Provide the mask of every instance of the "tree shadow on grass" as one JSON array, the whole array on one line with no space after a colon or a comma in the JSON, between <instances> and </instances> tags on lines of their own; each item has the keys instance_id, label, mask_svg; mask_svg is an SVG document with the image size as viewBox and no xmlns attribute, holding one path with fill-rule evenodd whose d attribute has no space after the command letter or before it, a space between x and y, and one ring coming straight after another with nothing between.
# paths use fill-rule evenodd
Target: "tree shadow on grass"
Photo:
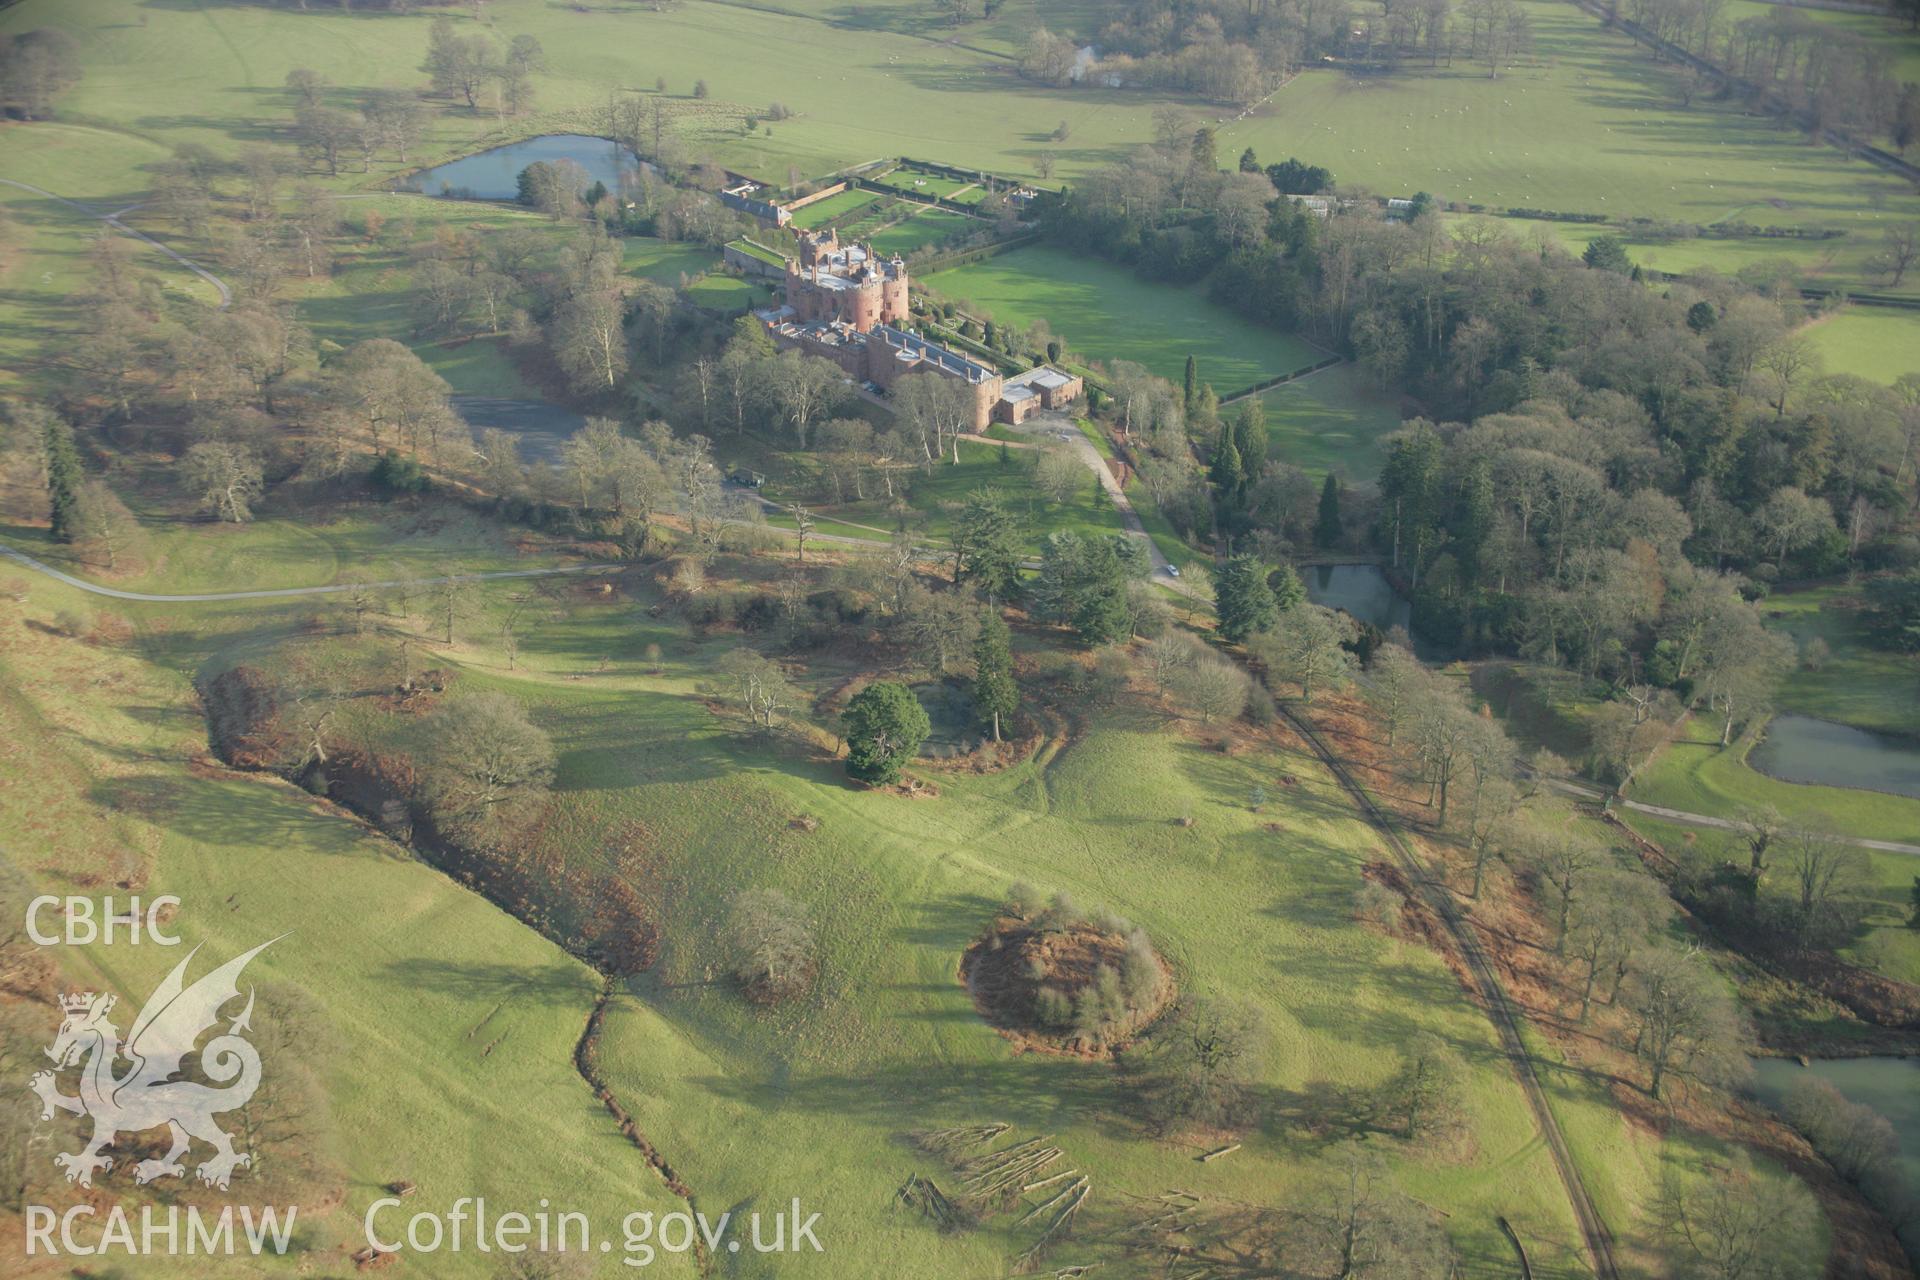
<instances>
[{"instance_id":1,"label":"tree shadow on grass","mask_svg":"<svg viewBox=\"0 0 1920 1280\"><path fill-rule=\"evenodd\" d=\"M390 962L380 972L410 989L437 993L470 1000L492 1000L505 1001L528 998L539 1001L592 999L592 977L581 968L565 964L530 966L450 961L422 957Z\"/></svg>"},{"instance_id":2,"label":"tree shadow on grass","mask_svg":"<svg viewBox=\"0 0 1920 1280\"><path fill-rule=\"evenodd\" d=\"M1044 1132L1050 1127L1098 1116L1121 1117L1125 1112L1128 1087L1110 1064L1046 1054L1011 1055L988 1063L904 1063L854 1075L818 1075L794 1078L783 1095L781 1109L890 1127L932 1128L991 1121L1007 1122L1021 1129ZM764 1083L721 1076L693 1077L688 1083L722 1101L758 1108L766 1104Z\"/></svg>"},{"instance_id":3,"label":"tree shadow on grass","mask_svg":"<svg viewBox=\"0 0 1920 1280\"><path fill-rule=\"evenodd\" d=\"M297 846L303 851L321 854L366 857L384 848L397 858L407 856L396 846L368 838L364 829L344 818L318 814L311 808L270 793L264 780L150 776L100 780L89 789L88 798L97 805L141 819L208 846L268 849Z\"/></svg>"},{"instance_id":4,"label":"tree shadow on grass","mask_svg":"<svg viewBox=\"0 0 1920 1280\"><path fill-rule=\"evenodd\" d=\"M930 947L951 952L957 969L961 951L989 925L1002 905L996 897L980 892L960 892L910 905L911 919L892 930L892 936L906 944Z\"/></svg>"},{"instance_id":5,"label":"tree shadow on grass","mask_svg":"<svg viewBox=\"0 0 1920 1280\"><path fill-rule=\"evenodd\" d=\"M1289 814L1324 820L1363 823L1362 817L1346 794L1325 778L1317 761L1305 756L1260 757L1230 756L1195 746L1179 754L1182 770L1217 803L1246 813L1250 808L1250 788L1260 786L1268 793L1260 817L1263 823L1278 822L1284 825ZM1349 855L1371 857L1372 838L1358 839Z\"/></svg>"}]
</instances>

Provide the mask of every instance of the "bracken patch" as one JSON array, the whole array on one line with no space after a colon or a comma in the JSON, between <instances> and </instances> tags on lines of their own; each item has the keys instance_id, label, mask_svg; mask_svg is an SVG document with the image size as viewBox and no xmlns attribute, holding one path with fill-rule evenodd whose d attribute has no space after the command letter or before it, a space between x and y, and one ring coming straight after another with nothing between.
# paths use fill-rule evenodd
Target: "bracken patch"
<instances>
[{"instance_id":1,"label":"bracken patch","mask_svg":"<svg viewBox=\"0 0 1920 1280\"><path fill-rule=\"evenodd\" d=\"M1092 1056L1111 1056L1158 1019L1175 998L1175 987L1166 964L1137 931L1131 937L1081 921L1059 926L1044 919L1001 917L963 956L959 974L982 1017L1020 1048ZM1120 998L1103 1016L1070 1016L1099 1000L1103 970Z\"/></svg>"}]
</instances>

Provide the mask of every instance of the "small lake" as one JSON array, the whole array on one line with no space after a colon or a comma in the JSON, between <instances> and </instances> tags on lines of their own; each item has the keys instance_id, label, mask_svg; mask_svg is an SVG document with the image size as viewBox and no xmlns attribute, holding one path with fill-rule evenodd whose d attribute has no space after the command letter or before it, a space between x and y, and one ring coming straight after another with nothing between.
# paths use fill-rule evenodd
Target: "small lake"
<instances>
[{"instance_id":1,"label":"small lake","mask_svg":"<svg viewBox=\"0 0 1920 1280\"><path fill-rule=\"evenodd\" d=\"M474 429L476 439L482 429L496 428L510 432L518 438L521 458L527 462L542 461L559 464L563 444L586 422L583 416L551 404L491 397L457 395L450 398L454 408Z\"/></svg>"},{"instance_id":2,"label":"small lake","mask_svg":"<svg viewBox=\"0 0 1920 1280\"><path fill-rule=\"evenodd\" d=\"M622 145L591 135L554 134L541 136L496 148L422 171L407 181L410 189L432 195L449 195L481 199L515 199L518 194L518 175L535 161L572 161L585 170L590 181L602 181L610 190L619 191L635 180L646 165Z\"/></svg>"},{"instance_id":3,"label":"small lake","mask_svg":"<svg viewBox=\"0 0 1920 1280\"><path fill-rule=\"evenodd\" d=\"M1875 733L1805 715L1781 714L1768 723L1764 740L1749 753L1748 763L1758 771L1783 781L1875 790L1920 798L1920 742Z\"/></svg>"},{"instance_id":4,"label":"small lake","mask_svg":"<svg viewBox=\"0 0 1920 1280\"><path fill-rule=\"evenodd\" d=\"M1359 564L1355 565L1305 565L1298 570L1309 600L1325 607L1343 610L1359 620L1389 631L1396 626L1405 628L1410 626L1411 604L1394 590L1377 565Z\"/></svg>"},{"instance_id":5,"label":"small lake","mask_svg":"<svg viewBox=\"0 0 1920 1280\"><path fill-rule=\"evenodd\" d=\"M1777 1107L1797 1080L1813 1075L1828 1082L1850 1101L1870 1107L1890 1122L1900 1142L1900 1160L1911 1186L1920 1188L1920 1059L1881 1056L1843 1059L1813 1059L1807 1068L1790 1059L1753 1058L1756 1091L1762 1100Z\"/></svg>"}]
</instances>

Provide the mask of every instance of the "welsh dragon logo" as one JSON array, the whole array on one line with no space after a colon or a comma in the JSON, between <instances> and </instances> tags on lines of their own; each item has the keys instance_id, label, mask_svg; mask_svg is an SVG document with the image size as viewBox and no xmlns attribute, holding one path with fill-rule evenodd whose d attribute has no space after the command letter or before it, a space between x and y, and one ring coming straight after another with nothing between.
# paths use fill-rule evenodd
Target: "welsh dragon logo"
<instances>
[{"instance_id":1,"label":"welsh dragon logo","mask_svg":"<svg viewBox=\"0 0 1920 1280\"><path fill-rule=\"evenodd\" d=\"M43 1102L42 1120L52 1119L56 1109L92 1118L94 1134L81 1152L54 1156L69 1182L91 1187L93 1172L110 1170L114 1160L100 1153L119 1135L167 1126L172 1146L163 1158L142 1160L135 1167L136 1182L144 1185L160 1177L184 1177L183 1158L195 1138L212 1145L215 1153L195 1170L200 1181L225 1191L235 1168L251 1164L251 1156L234 1151L231 1137L214 1123L213 1116L245 1105L257 1090L262 1075L259 1054L242 1033L249 1031L255 996L249 987L243 1010L199 1051L200 1073L220 1088L180 1078L182 1063L206 1031L218 1027L221 1009L241 996L236 981L247 964L276 939L259 945L186 986L185 974L198 946L162 980L137 1017L124 1045L108 1016L117 1001L111 994L77 993L61 997L64 1019L48 1053L57 1070L37 1072L28 1084ZM59 1093L56 1072L80 1066L77 1097ZM117 1060L130 1062L123 1074L114 1074Z\"/></svg>"}]
</instances>

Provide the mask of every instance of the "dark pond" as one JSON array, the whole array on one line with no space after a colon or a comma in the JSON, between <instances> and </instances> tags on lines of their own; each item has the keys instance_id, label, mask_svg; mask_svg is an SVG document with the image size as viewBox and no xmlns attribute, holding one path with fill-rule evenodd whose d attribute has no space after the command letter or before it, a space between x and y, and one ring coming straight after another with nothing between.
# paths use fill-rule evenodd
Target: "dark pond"
<instances>
[{"instance_id":1,"label":"dark pond","mask_svg":"<svg viewBox=\"0 0 1920 1280\"><path fill-rule=\"evenodd\" d=\"M1777 716L1768 724L1764 740L1749 753L1748 763L1756 770L1784 781L1876 790L1920 798L1920 742L1875 733L1808 716L1787 714Z\"/></svg>"},{"instance_id":2,"label":"dark pond","mask_svg":"<svg viewBox=\"0 0 1920 1280\"><path fill-rule=\"evenodd\" d=\"M452 396L451 400L454 407L473 428L476 438L483 429L496 427L518 436L521 457L526 462L541 461L556 464L560 461L562 445L586 422L583 416L547 403L478 396Z\"/></svg>"},{"instance_id":3,"label":"dark pond","mask_svg":"<svg viewBox=\"0 0 1920 1280\"><path fill-rule=\"evenodd\" d=\"M1394 626L1409 627L1411 605L1392 588L1379 566L1363 565L1306 565L1298 570L1309 600L1326 607L1344 610L1355 618L1389 632Z\"/></svg>"},{"instance_id":4,"label":"dark pond","mask_svg":"<svg viewBox=\"0 0 1920 1280\"><path fill-rule=\"evenodd\" d=\"M977 748L989 736L981 729L972 696L965 685L955 680L915 685L913 692L929 716L931 732L919 751L923 757L944 758L965 754Z\"/></svg>"},{"instance_id":5,"label":"dark pond","mask_svg":"<svg viewBox=\"0 0 1920 1280\"><path fill-rule=\"evenodd\" d=\"M645 165L626 148L606 139L587 135L556 134L537 137L493 149L420 172L407 181L410 189L432 195L449 195L483 199L511 199L517 197L519 173L535 161L572 161L585 170L590 181L598 180L615 192L634 181Z\"/></svg>"}]
</instances>

